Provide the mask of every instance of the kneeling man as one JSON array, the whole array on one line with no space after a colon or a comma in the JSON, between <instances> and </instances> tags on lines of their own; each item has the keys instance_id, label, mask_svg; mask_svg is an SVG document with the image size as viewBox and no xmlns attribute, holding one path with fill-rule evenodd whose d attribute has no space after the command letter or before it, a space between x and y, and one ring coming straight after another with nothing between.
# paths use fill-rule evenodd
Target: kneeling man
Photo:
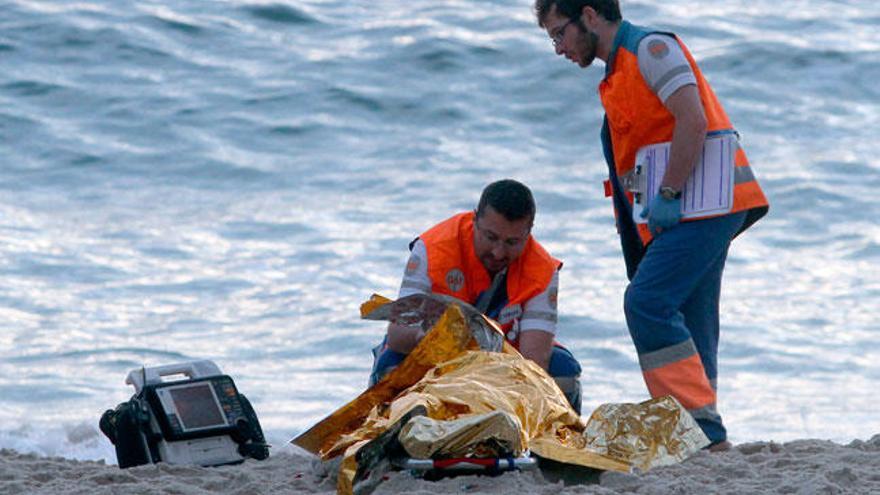
<instances>
[{"instance_id":1,"label":"kneeling man","mask_svg":"<svg viewBox=\"0 0 880 495\"><path fill-rule=\"evenodd\" d=\"M525 185L513 180L501 180L488 185L483 191L476 210L457 214L426 231L410 244L411 255L407 263L398 298L419 293L437 293L452 296L472 305L500 324L508 339L524 357L532 360L545 369L555 380L576 412L580 415L581 402L580 365L570 352L555 341L557 315L558 273L563 264L548 254L530 234L537 209L532 194ZM421 327L392 324L388 328L385 340L374 352L376 357L370 383L374 384L400 363L425 334Z\"/></svg>"}]
</instances>

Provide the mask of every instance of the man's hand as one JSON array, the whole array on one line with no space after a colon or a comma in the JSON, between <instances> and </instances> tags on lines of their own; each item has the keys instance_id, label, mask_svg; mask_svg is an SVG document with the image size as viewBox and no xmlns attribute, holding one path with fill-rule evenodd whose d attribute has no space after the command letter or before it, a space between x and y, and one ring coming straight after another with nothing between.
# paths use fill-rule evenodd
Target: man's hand
<instances>
[{"instance_id":1,"label":"man's hand","mask_svg":"<svg viewBox=\"0 0 880 495\"><path fill-rule=\"evenodd\" d=\"M421 339L425 336L426 332L421 326L413 325L403 325L395 323L390 323L387 332L387 344L390 349L396 352L404 354L408 354L414 349Z\"/></svg>"},{"instance_id":2,"label":"man's hand","mask_svg":"<svg viewBox=\"0 0 880 495\"><path fill-rule=\"evenodd\" d=\"M668 229L678 224L681 218L681 199L667 199L662 196L657 194L648 206L640 213L641 218L648 220L648 226L652 235L656 237L663 231Z\"/></svg>"},{"instance_id":3,"label":"man's hand","mask_svg":"<svg viewBox=\"0 0 880 495\"><path fill-rule=\"evenodd\" d=\"M549 332L541 330L529 330L525 331L521 331L519 337L519 351L524 357L533 361L540 365L544 370L549 370L549 364L553 346L554 335Z\"/></svg>"}]
</instances>

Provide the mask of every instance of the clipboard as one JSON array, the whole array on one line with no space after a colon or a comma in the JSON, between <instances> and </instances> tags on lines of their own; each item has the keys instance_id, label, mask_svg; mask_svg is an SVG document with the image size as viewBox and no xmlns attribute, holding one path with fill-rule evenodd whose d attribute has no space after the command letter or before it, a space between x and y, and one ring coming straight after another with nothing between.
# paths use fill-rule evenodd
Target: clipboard
<instances>
[{"instance_id":1,"label":"clipboard","mask_svg":"<svg viewBox=\"0 0 880 495\"><path fill-rule=\"evenodd\" d=\"M706 137L699 160L683 187L681 203L683 219L692 219L722 215L730 212L733 206L733 200L735 155L739 145L737 132L730 130L711 134ZM636 162L628 189L634 193L633 220L640 225L648 222L641 217L641 213L659 192L659 187L667 169L671 142L665 142L644 146L637 151Z\"/></svg>"}]
</instances>

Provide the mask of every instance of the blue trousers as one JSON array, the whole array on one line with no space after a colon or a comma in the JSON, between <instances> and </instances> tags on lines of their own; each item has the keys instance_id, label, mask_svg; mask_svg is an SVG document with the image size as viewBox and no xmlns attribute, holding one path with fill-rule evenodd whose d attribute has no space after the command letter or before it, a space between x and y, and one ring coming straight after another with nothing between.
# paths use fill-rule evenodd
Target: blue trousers
<instances>
[{"instance_id":1,"label":"blue trousers","mask_svg":"<svg viewBox=\"0 0 880 495\"><path fill-rule=\"evenodd\" d=\"M663 232L650 243L625 294L624 309L629 330L637 351L642 372L652 397L672 394L688 409L713 444L726 439L727 433L716 407L718 342L719 338L719 303L722 275L731 240L742 225L746 216L745 212L709 219L681 223Z\"/></svg>"},{"instance_id":2,"label":"blue trousers","mask_svg":"<svg viewBox=\"0 0 880 495\"><path fill-rule=\"evenodd\" d=\"M554 379L575 411L580 415L582 403L580 377L582 369L579 363L568 349L555 345L552 350L548 372ZM371 387L388 373L396 367L405 359L406 355L387 348L383 339L383 343L373 349L374 363L369 382Z\"/></svg>"}]
</instances>

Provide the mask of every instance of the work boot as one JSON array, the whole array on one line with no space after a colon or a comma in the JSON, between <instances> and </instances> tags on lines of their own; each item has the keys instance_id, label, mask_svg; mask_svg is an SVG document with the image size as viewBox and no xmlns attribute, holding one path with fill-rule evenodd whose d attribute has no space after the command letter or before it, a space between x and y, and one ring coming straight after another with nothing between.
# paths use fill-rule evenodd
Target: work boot
<instances>
[{"instance_id":1,"label":"work boot","mask_svg":"<svg viewBox=\"0 0 880 495\"><path fill-rule=\"evenodd\" d=\"M728 451L732 449L732 443L726 440L723 440L712 444L705 448L710 452L715 453Z\"/></svg>"}]
</instances>

